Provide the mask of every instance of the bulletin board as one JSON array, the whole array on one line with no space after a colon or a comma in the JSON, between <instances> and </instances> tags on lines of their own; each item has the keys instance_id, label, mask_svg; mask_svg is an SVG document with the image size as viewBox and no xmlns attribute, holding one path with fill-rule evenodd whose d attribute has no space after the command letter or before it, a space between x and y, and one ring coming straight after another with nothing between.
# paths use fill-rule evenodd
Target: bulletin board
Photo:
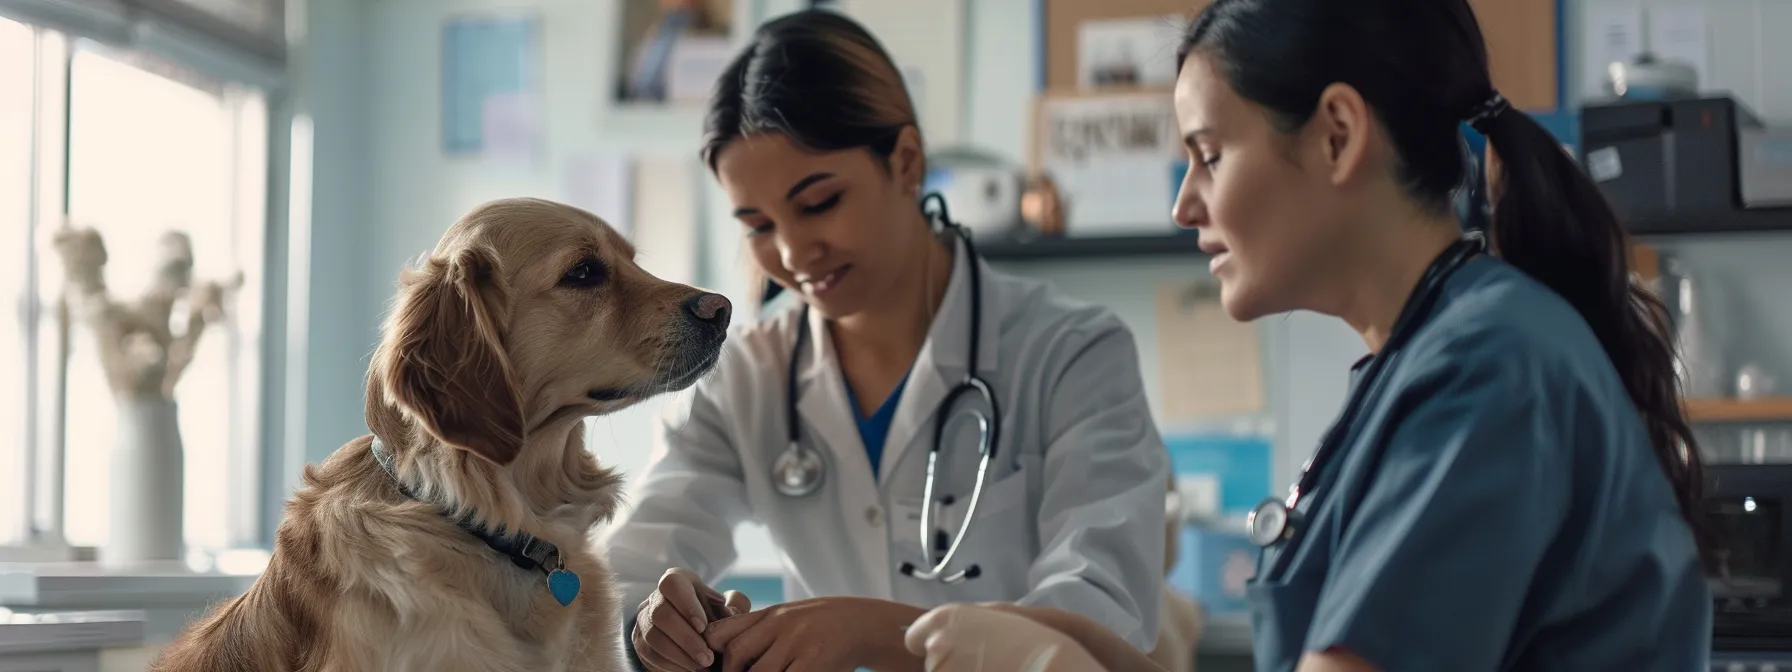
<instances>
[{"instance_id":1,"label":"bulletin board","mask_svg":"<svg viewBox=\"0 0 1792 672\"><path fill-rule=\"evenodd\" d=\"M1154 16L1161 17L1174 16L1192 20L1212 0L1105 0L1101 2L1089 2L1085 0L1040 0L1045 52L1041 61L1041 88L1055 90L1076 89L1079 28L1084 22Z\"/></svg>"}]
</instances>

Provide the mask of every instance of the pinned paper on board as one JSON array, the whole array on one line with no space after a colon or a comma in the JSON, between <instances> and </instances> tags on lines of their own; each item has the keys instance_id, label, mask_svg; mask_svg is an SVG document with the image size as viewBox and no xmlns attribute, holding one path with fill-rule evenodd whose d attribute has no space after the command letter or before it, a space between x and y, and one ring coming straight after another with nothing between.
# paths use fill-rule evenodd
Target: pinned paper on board
<instances>
[{"instance_id":1,"label":"pinned paper on board","mask_svg":"<svg viewBox=\"0 0 1792 672\"><path fill-rule=\"evenodd\" d=\"M1176 15L1084 21L1077 26L1077 87L1084 88L1111 86L1167 86L1174 83L1177 69L1176 53L1182 36L1184 19Z\"/></svg>"},{"instance_id":2,"label":"pinned paper on board","mask_svg":"<svg viewBox=\"0 0 1792 672\"><path fill-rule=\"evenodd\" d=\"M1584 95L1597 99L1611 96L1607 86L1610 65L1614 63L1631 63L1645 51L1642 8L1634 7L1600 7L1589 9L1583 27L1582 46L1586 71L1583 78Z\"/></svg>"},{"instance_id":3,"label":"pinned paper on board","mask_svg":"<svg viewBox=\"0 0 1792 672\"><path fill-rule=\"evenodd\" d=\"M1254 324L1237 322L1227 315L1219 302L1218 286L1210 282L1194 283L1165 283L1158 288L1156 314L1162 406L1167 422L1260 412L1265 407L1259 332Z\"/></svg>"},{"instance_id":4,"label":"pinned paper on board","mask_svg":"<svg viewBox=\"0 0 1792 672\"><path fill-rule=\"evenodd\" d=\"M482 159L486 162L512 168L536 168L542 159L544 147L542 115L538 97L528 92L492 94L485 98L481 107Z\"/></svg>"},{"instance_id":5,"label":"pinned paper on board","mask_svg":"<svg viewBox=\"0 0 1792 672\"><path fill-rule=\"evenodd\" d=\"M1711 49L1706 8L1701 6L1652 7L1648 14L1649 32L1649 49L1659 59L1665 61L1679 61L1691 66L1697 75L1697 85L1701 88L1709 87L1711 79L1710 65Z\"/></svg>"},{"instance_id":6,"label":"pinned paper on board","mask_svg":"<svg viewBox=\"0 0 1792 672\"><path fill-rule=\"evenodd\" d=\"M535 13L516 15L473 15L452 17L444 23L442 41L442 147L446 154L457 156L477 156L509 163L534 164L540 158L545 137L545 110L542 104L540 33L540 17Z\"/></svg>"},{"instance_id":7,"label":"pinned paper on board","mask_svg":"<svg viewBox=\"0 0 1792 672\"><path fill-rule=\"evenodd\" d=\"M1187 158L1171 97L1157 91L1092 94L1081 92L1048 93L1037 100L1032 169L1050 175L1064 199L1064 215L1068 236L1173 235L1178 231L1167 214L1174 203L1179 184L1172 179Z\"/></svg>"}]
</instances>

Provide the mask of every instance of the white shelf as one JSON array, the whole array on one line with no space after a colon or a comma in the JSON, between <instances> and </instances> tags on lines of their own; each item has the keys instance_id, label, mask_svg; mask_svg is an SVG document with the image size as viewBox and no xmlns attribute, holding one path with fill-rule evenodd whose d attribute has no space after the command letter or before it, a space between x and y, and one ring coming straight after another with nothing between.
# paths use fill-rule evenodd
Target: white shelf
<instances>
[{"instance_id":1,"label":"white shelf","mask_svg":"<svg viewBox=\"0 0 1792 672\"><path fill-rule=\"evenodd\" d=\"M254 582L257 575L191 571L184 563L168 562L109 567L98 563L0 563L0 606L39 609L131 609L204 606L242 592Z\"/></svg>"},{"instance_id":2,"label":"white shelf","mask_svg":"<svg viewBox=\"0 0 1792 672\"><path fill-rule=\"evenodd\" d=\"M140 646L145 639L145 617L141 611L97 611L30 614L15 614L0 608L0 658L32 653L82 651Z\"/></svg>"}]
</instances>

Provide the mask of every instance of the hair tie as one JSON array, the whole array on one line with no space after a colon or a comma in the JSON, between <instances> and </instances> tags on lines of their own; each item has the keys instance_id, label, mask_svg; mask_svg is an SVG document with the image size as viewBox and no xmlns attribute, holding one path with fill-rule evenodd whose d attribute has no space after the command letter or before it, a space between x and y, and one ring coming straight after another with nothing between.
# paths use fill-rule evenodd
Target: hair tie
<instances>
[{"instance_id":1,"label":"hair tie","mask_svg":"<svg viewBox=\"0 0 1792 672\"><path fill-rule=\"evenodd\" d=\"M1488 124L1512 109L1510 103L1496 90L1488 99L1473 108L1466 119L1466 123L1480 133L1486 135Z\"/></svg>"}]
</instances>

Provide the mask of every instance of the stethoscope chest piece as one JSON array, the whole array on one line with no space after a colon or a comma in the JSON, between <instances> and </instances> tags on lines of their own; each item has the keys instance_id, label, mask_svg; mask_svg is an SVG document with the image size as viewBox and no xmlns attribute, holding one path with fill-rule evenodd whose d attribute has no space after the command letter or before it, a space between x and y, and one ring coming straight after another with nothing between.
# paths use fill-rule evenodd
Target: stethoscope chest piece
<instances>
[{"instance_id":1,"label":"stethoscope chest piece","mask_svg":"<svg viewBox=\"0 0 1792 672\"><path fill-rule=\"evenodd\" d=\"M1249 540L1260 547L1267 547L1292 538L1294 531L1294 511L1278 498L1269 497L1254 507L1247 517L1246 530Z\"/></svg>"},{"instance_id":2,"label":"stethoscope chest piece","mask_svg":"<svg viewBox=\"0 0 1792 672\"><path fill-rule=\"evenodd\" d=\"M824 479L825 469L818 451L810 450L793 441L778 456L773 464L774 487L781 494L792 497L803 497L818 491Z\"/></svg>"},{"instance_id":3,"label":"stethoscope chest piece","mask_svg":"<svg viewBox=\"0 0 1792 672\"><path fill-rule=\"evenodd\" d=\"M1298 506L1312 495L1323 467L1339 451L1359 411L1383 381L1381 375L1386 364L1411 336L1418 322L1437 298L1449 276L1485 247L1484 236L1478 231L1470 231L1463 239L1451 245L1433 261L1402 309L1384 346L1371 362L1361 381L1347 399L1339 418L1321 439L1314 454L1303 467L1299 479L1291 488L1286 501L1272 496L1256 505L1246 519L1246 535L1255 545L1265 548L1294 539L1304 524Z\"/></svg>"},{"instance_id":4,"label":"stethoscope chest piece","mask_svg":"<svg viewBox=\"0 0 1792 672\"><path fill-rule=\"evenodd\" d=\"M907 561L900 566L900 573L917 579L955 583L981 575L981 569L976 563L956 572L946 571L958 553L975 516L989 475L989 466L1000 444L1001 414L993 388L978 375L982 316L982 289L977 253L968 233L948 218L943 197L930 193L925 202L937 201L939 219L960 237L967 260L970 307L968 320L966 379L946 394L936 410L933 441L928 453L917 532L924 548L932 548L937 535L946 534L934 528L937 502L936 483L942 469L949 468L938 461L945 446L945 427L955 402L963 395L982 399L982 407L969 411L976 425L978 457L976 479L957 532L937 559L929 559L926 568ZM786 402L787 444L770 466L774 490L787 497L805 497L818 491L822 486L827 465L821 451L801 445L797 410L798 368L809 331L809 308L805 303L798 317L786 375Z\"/></svg>"}]
</instances>

